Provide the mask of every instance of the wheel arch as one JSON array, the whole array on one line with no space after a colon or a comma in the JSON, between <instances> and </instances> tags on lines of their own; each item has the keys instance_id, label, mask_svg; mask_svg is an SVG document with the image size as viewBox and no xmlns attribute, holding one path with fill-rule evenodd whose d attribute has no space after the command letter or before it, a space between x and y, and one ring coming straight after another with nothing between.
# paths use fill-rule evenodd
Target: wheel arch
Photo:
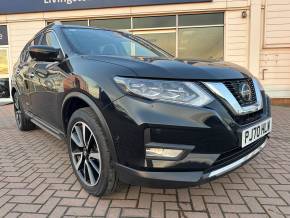
<instances>
[{"instance_id":1,"label":"wheel arch","mask_svg":"<svg viewBox=\"0 0 290 218\"><path fill-rule=\"evenodd\" d=\"M111 133L108 125L101 111L94 101L88 96L80 92L70 92L64 99L61 110L61 118L63 123L63 127L65 132L65 135L67 135L66 131L67 127L65 113L69 108L68 107L72 101L76 100L77 101L82 102L82 106L86 107L90 107L95 113L96 114L100 124L103 129L108 140L108 144L111 152L112 152L112 157L114 161L117 161L117 156L116 151ZM70 116L71 116L75 110L70 114ZM82 107L77 108L78 109Z\"/></svg>"}]
</instances>

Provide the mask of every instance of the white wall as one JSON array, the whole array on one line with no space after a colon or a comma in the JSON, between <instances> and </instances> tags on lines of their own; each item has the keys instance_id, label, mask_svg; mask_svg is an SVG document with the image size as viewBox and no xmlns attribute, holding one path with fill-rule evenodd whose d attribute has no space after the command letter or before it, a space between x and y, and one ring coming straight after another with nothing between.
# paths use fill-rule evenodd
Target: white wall
<instances>
[{"instance_id":1,"label":"white wall","mask_svg":"<svg viewBox=\"0 0 290 218\"><path fill-rule=\"evenodd\" d=\"M249 67L248 62L249 50L248 52L249 46L249 18L242 18L242 10L236 10L232 11L227 11L225 14L225 61L233 62L247 68Z\"/></svg>"},{"instance_id":2,"label":"white wall","mask_svg":"<svg viewBox=\"0 0 290 218\"><path fill-rule=\"evenodd\" d=\"M262 81L267 91L271 97L276 98L290 98L290 0L265 0L264 21L263 25L264 29L263 41L261 47L260 73Z\"/></svg>"}]
</instances>

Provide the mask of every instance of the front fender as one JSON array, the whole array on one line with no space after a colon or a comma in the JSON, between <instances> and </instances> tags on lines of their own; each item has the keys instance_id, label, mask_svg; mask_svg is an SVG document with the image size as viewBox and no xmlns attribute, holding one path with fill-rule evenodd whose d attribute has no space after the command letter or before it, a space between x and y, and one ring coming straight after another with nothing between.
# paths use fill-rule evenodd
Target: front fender
<instances>
[{"instance_id":1,"label":"front fender","mask_svg":"<svg viewBox=\"0 0 290 218\"><path fill-rule=\"evenodd\" d=\"M109 148L111 152L113 160L114 160L116 163L118 159L117 156L113 139L108 125L105 118L102 113L100 108L98 107L96 103L92 98L85 94L80 92L71 92L65 96L62 106L61 112L62 120L64 120L64 110L66 106L66 105L71 99L76 98L81 100L85 102L95 113L96 114L99 121L99 123L104 131L107 139Z\"/></svg>"}]
</instances>

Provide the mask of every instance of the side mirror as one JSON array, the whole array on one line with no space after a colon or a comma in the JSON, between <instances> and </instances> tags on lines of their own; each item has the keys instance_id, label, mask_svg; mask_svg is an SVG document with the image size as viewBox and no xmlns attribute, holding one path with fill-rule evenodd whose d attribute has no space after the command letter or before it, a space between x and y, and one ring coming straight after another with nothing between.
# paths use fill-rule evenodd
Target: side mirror
<instances>
[{"instance_id":1,"label":"side mirror","mask_svg":"<svg viewBox=\"0 0 290 218\"><path fill-rule=\"evenodd\" d=\"M60 61L63 59L62 54L60 49L54 48L49 46L41 45L37 45L33 46L30 46L28 49L31 58L37 61L42 61L49 62Z\"/></svg>"}]
</instances>

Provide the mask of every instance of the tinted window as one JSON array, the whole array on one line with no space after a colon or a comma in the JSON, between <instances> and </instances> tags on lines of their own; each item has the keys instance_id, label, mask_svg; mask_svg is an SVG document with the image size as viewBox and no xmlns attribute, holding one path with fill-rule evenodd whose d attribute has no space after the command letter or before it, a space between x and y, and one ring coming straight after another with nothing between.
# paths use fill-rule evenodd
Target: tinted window
<instances>
[{"instance_id":1,"label":"tinted window","mask_svg":"<svg viewBox=\"0 0 290 218\"><path fill-rule=\"evenodd\" d=\"M121 56L134 56L151 57L166 56L163 52L152 45L131 35L123 33L103 30L94 29L74 28L64 28L64 34L71 46L78 53L88 55L98 55Z\"/></svg>"},{"instance_id":2,"label":"tinted window","mask_svg":"<svg viewBox=\"0 0 290 218\"><path fill-rule=\"evenodd\" d=\"M88 20L70 20L66 21L58 21L65 25L77 25L84 26L88 26ZM57 22L55 21L49 21L48 20L47 25L49 25L54 22Z\"/></svg>"},{"instance_id":3,"label":"tinted window","mask_svg":"<svg viewBox=\"0 0 290 218\"><path fill-rule=\"evenodd\" d=\"M196 27L194 28L188 28L180 29L178 38L179 42L179 51L178 53L180 58L191 59L200 59L211 60L209 59L221 60L223 59L224 51L224 36L223 27L202 27L198 28Z\"/></svg>"},{"instance_id":4,"label":"tinted window","mask_svg":"<svg viewBox=\"0 0 290 218\"><path fill-rule=\"evenodd\" d=\"M106 19L91 20L90 22L90 26L93 26L99 28L103 28L119 30L126 29L131 29L131 19L129 18L116 18L114 19Z\"/></svg>"},{"instance_id":5,"label":"tinted window","mask_svg":"<svg viewBox=\"0 0 290 218\"><path fill-rule=\"evenodd\" d=\"M26 62L30 60L30 55L28 51L29 46L30 46L34 45L34 41L32 41L26 45L21 54L21 58L20 56L21 62Z\"/></svg>"},{"instance_id":6,"label":"tinted window","mask_svg":"<svg viewBox=\"0 0 290 218\"><path fill-rule=\"evenodd\" d=\"M0 79L2 75L3 76L4 76L8 75L9 71L8 73L8 49L6 48L0 48Z\"/></svg>"},{"instance_id":7,"label":"tinted window","mask_svg":"<svg viewBox=\"0 0 290 218\"><path fill-rule=\"evenodd\" d=\"M213 25L224 24L224 14L222 13L213 13L211 14L204 14L186 15L180 15L178 19L179 21L179 26L194 26L209 25Z\"/></svg>"},{"instance_id":8,"label":"tinted window","mask_svg":"<svg viewBox=\"0 0 290 218\"><path fill-rule=\"evenodd\" d=\"M144 34L137 34L137 36L139 36L148 41L156 45L172 55L175 56L176 52L176 32L174 31L168 31L166 32L152 32Z\"/></svg>"},{"instance_id":9,"label":"tinted window","mask_svg":"<svg viewBox=\"0 0 290 218\"><path fill-rule=\"evenodd\" d=\"M88 26L88 21L86 20L73 20L71 21L61 21L62 24L67 25L77 25L84 26Z\"/></svg>"},{"instance_id":10,"label":"tinted window","mask_svg":"<svg viewBox=\"0 0 290 218\"><path fill-rule=\"evenodd\" d=\"M135 29L142 28L151 28L168 27L175 27L176 25L176 16L166 16L158 17L154 16L156 17L143 17L133 18L133 25Z\"/></svg>"},{"instance_id":11,"label":"tinted window","mask_svg":"<svg viewBox=\"0 0 290 218\"><path fill-rule=\"evenodd\" d=\"M55 34L52 32L48 32L46 33L45 33L41 43L42 45L46 45L56 48L60 48L60 46L57 39Z\"/></svg>"},{"instance_id":12,"label":"tinted window","mask_svg":"<svg viewBox=\"0 0 290 218\"><path fill-rule=\"evenodd\" d=\"M39 34L39 35L35 37L34 42L33 40L34 45L39 45L40 43L40 39L41 41L42 34Z\"/></svg>"}]
</instances>

